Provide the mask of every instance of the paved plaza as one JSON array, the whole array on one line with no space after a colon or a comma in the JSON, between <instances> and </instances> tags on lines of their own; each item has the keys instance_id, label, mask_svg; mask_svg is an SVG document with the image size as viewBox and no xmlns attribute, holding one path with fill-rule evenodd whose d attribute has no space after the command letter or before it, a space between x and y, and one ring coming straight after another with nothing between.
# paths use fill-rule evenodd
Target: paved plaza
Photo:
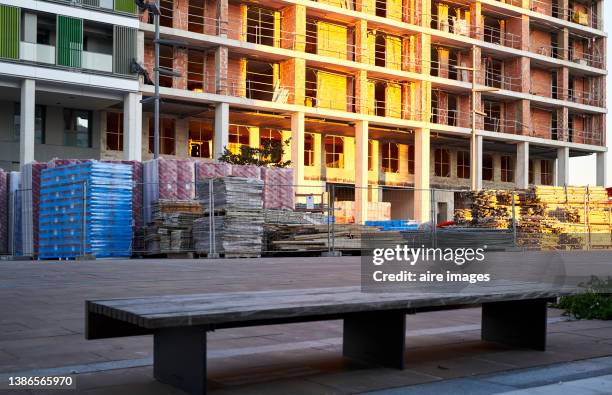
<instances>
[{"instance_id":1,"label":"paved plaza","mask_svg":"<svg viewBox=\"0 0 612 395\"><path fill-rule=\"evenodd\" d=\"M510 348L480 341L480 308L407 315L407 369L403 371L362 366L341 357L342 322L334 321L221 330L209 335L209 377L211 394L342 394L368 392L384 394L442 394L467 384L474 394L501 393L536 386L558 385L562 379L571 379L587 387L609 383L612 366L612 353L612 321L571 321L552 308L549 313L548 351L543 352ZM16 372L26 375L75 375L79 394L172 394L181 392L154 380L152 374L152 336L90 341L84 340L84 300L91 299L215 292L305 288L360 285L360 261L358 257L337 258L285 258L218 260L125 260L18 262L2 261L0 267L0 375ZM563 370L564 376L540 374L540 381L500 380L487 378L535 367ZM578 381L595 375L603 377L595 384ZM16 394L51 392L20 390Z\"/></svg>"}]
</instances>

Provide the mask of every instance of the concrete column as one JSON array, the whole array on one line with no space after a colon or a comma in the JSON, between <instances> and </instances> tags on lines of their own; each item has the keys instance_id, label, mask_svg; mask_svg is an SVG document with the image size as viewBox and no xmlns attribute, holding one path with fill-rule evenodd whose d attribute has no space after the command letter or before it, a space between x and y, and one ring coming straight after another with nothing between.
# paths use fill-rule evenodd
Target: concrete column
<instances>
[{"instance_id":1,"label":"concrete column","mask_svg":"<svg viewBox=\"0 0 612 395\"><path fill-rule=\"evenodd\" d=\"M597 152L596 155L596 185L605 187L607 182L607 152Z\"/></svg>"},{"instance_id":2,"label":"concrete column","mask_svg":"<svg viewBox=\"0 0 612 395\"><path fill-rule=\"evenodd\" d=\"M516 167L516 184L517 188L524 189L528 188L529 182L529 142L521 142L517 144Z\"/></svg>"},{"instance_id":3,"label":"concrete column","mask_svg":"<svg viewBox=\"0 0 612 395\"><path fill-rule=\"evenodd\" d=\"M229 9L228 0L217 0L217 11L218 23L217 34L222 37L227 37L228 26L229 22Z\"/></svg>"},{"instance_id":4,"label":"concrete column","mask_svg":"<svg viewBox=\"0 0 612 395\"><path fill-rule=\"evenodd\" d=\"M226 95L228 94L228 48L224 46L218 46L215 51L215 88L217 94Z\"/></svg>"},{"instance_id":5,"label":"concrete column","mask_svg":"<svg viewBox=\"0 0 612 395\"><path fill-rule=\"evenodd\" d=\"M303 5L291 5L281 9L281 35L286 37L280 41L281 48L290 49L302 52L305 51L306 35L306 7ZM292 39L287 39L292 36Z\"/></svg>"},{"instance_id":6,"label":"concrete column","mask_svg":"<svg viewBox=\"0 0 612 395\"><path fill-rule=\"evenodd\" d=\"M563 147L557 149L557 157L556 182L555 186L563 186L568 184L569 178L569 147Z\"/></svg>"},{"instance_id":7,"label":"concrete column","mask_svg":"<svg viewBox=\"0 0 612 395\"><path fill-rule=\"evenodd\" d=\"M472 189L477 191L482 189L482 182L483 146L483 140L482 136L478 135L472 138L471 143L471 156L470 167L471 181Z\"/></svg>"},{"instance_id":8,"label":"concrete column","mask_svg":"<svg viewBox=\"0 0 612 395\"><path fill-rule=\"evenodd\" d=\"M142 157L142 107L141 103L142 95L139 93L126 93L124 100L124 104L123 115L124 119L123 142L123 158L126 160L134 160L141 161Z\"/></svg>"},{"instance_id":9,"label":"concrete column","mask_svg":"<svg viewBox=\"0 0 612 395\"><path fill-rule=\"evenodd\" d=\"M21 86L20 119L20 165L26 164L34 161L35 157L35 98L36 84L34 80L27 79L22 81Z\"/></svg>"},{"instance_id":10,"label":"concrete column","mask_svg":"<svg viewBox=\"0 0 612 395\"><path fill-rule=\"evenodd\" d=\"M355 160L355 223L360 224L367 220L368 208L368 121L358 121L355 126L355 139L356 143Z\"/></svg>"},{"instance_id":11,"label":"concrete column","mask_svg":"<svg viewBox=\"0 0 612 395\"><path fill-rule=\"evenodd\" d=\"M305 122L304 112L298 112L291 115L291 157L294 179L294 185L302 185L304 182L304 164Z\"/></svg>"},{"instance_id":12,"label":"concrete column","mask_svg":"<svg viewBox=\"0 0 612 395\"><path fill-rule=\"evenodd\" d=\"M469 33L470 37L482 40L484 36L484 26L482 25L482 21L481 2L476 2L471 4L470 5L470 31Z\"/></svg>"},{"instance_id":13,"label":"concrete column","mask_svg":"<svg viewBox=\"0 0 612 395\"><path fill-rule=\"evenodd\" d=\"M431 221L430 170L430 129L415 129L415 166L414 185L415 189L414 196L414 218L421 223Z\"/></svg>"},{"instance_id":14,"label":"concrete column","mask_svg":"<svg viewBox=\"0 0 612 395\"><path fill-rule=\"evenodd\" d=\"M214 158L218 159L223 153L225 148L228 144L229 134L229 103L218 103L215 108L214 137Z\"/></svg>"},{"instance_id":15,"label":"concrete column","mask_svg":"<svg viewBox=\"0 0 612 395\"><path fill-rule=\"evenodd\" d=\"M367 29L367 20L359 20L355 25L355 61L357 62L373 64L374 62L374 49L368 48Z\"/></svg>"},{"instance_id":16,"label":"concrete column","mask_svg":"<svg viewBox=\"0 0 612 395\"><path fill-rule=\"evenodd\" d=\"M375 110L372 108L368 108L368 104L370 101L368 89L368 84L367 71L363 70L355 72L355 90L356 102L355 104L357 113L365 114L373 112Z\"/></svg>"}]
</instances>

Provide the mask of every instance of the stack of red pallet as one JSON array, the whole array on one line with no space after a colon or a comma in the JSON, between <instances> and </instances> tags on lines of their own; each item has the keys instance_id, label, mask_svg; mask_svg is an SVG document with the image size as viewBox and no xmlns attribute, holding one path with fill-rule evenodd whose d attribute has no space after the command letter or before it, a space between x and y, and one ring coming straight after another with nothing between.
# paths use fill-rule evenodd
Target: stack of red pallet
<instances>
[{"instance_id":1,"label":"stack of red pallet","mask_svg":"<svg viewBox=\"0 0 612 395\"><path fill-rule=\"evenodd\" d=\"M195 169L194 162L189 159L166 159L160 158L147 161L143 163L143 177L144 189L143 193L144 219L145 224L151 222L151 213L152 205L160 199L175 200L189 200L195 198Z\"/></svg>"},{"instance_id":2,"label":"stack of red pallet","mask_svg":"<svg viewBox=\"0 0 612 395\"><path fill-rule=\"evenodd\" d=\"M264 182L263 198L264 202L264 208L271 209L295 209L295 198L293 174L293 170L290 168L262 168L262 178Z\"/></svg>"},{"instance_id":3,"label":"stack of red pallet","mask_svg":"<svg viewBox=\"0 0 612 395\"><path fill-rule=\"evenodd\" d=\"M232 165L231 170L231 176L255 179L262 180L261 173L261 168L253 165Z\"/></svg>"},{"instance_id":4,"label":"stack of red pallet","mask_svg":"<svg viewBox=\"0 0 612 395\"><path fill-rule=\"evenodd\" d=\"M47 167L47 163L32 162L21 166L22 180L21 204L22 216L22 251L24 255L36 256L38 251L38 234L39 212L41 172Z\"/></svg>"}]
</instances>

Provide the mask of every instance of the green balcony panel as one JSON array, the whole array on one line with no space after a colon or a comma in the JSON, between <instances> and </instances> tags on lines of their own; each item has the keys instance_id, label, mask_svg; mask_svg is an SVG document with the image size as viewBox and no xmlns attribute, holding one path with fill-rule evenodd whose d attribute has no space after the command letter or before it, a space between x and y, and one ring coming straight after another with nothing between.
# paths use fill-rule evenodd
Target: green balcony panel
<instances>
[{"instance_id":1,"label":"green balcony panel","mask_svg":"<svg viewBox=\"0 0 612 395\"><path fill-rule=\"evenodd\" d=\"M115 0L115 10L117 11L131 13L136 13L136 6L134 0Z\"/></svg>"},{"instance_id":2,"label":"green balcony panel","mask_svg":"<svg viewBox=\"0 0 612 395\"><path fill-rule=\"evenodd\" d=\"M19 59L20 27L20 8L6 5L0 5L0 58Z\"/></svg>"},{"instance_id":3,"label":"green balcony panel","mask_svg":"<svg viewBox=\"0 0 612 395\"><path fill-rule=\"evenodd\" d=\"M57 20L57 64L70 67L80 68L82 63L83 37L83 27L81 19L58 15Z\"/></svg>"}]
</instances>

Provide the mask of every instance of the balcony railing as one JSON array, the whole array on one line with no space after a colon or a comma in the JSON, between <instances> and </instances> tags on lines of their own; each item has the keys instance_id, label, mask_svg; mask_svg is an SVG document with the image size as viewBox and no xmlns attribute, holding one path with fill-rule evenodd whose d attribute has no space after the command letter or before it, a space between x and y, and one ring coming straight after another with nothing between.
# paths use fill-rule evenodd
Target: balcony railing
<instances>
[{"instance_id":1,"label":"balcony railing","mask_svg":"<svg viewBox=\"0 0 612 395\"><path fill-rule=\"evenodd\" d=\"M113 56L109 54L98 53L94 52L82 51L82 68L92 70L104 72L112 73L113 69Z\"/></svg>"},{"instance_id":2,"label":"balcony railing","mask_svg":"<svg viewBox=\"0 0 612 395\"><path fill-rule=\"evenodd\" d=\"M55 47L47 45L24 42L20 42L20 59L22 60L40 63L51 64L55 64Z\"/></svg>"}]
</instances>

